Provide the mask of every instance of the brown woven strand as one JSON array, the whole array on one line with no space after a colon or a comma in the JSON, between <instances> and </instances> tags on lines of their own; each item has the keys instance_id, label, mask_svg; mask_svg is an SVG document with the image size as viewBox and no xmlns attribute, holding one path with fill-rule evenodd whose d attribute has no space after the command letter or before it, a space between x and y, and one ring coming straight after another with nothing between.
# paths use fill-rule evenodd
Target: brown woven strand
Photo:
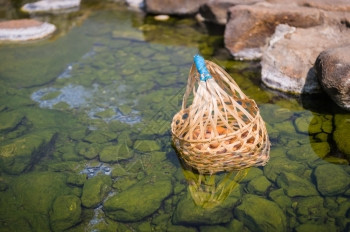
<instances>
[{"instance_id":1,"label":"brown woven strand","mask_svg":"<svg viewBox=\"0 0 350 232\"><path fill-rule=\"evenodd\" d=\"M233 79L221 68L212 62L206 61L207 68L213 77L205 82L199 80L199 76L194 65L191 68L181 110L174 117L171 125L172 131L172 138L175 146L184 162L198 170L201 173L207 173L211 174L223 171L228 171L239 170L253 166L262 166L266 164L269 159L270 144L264 122L261 117L257 106L254 100L248 98L240 89ZM192 105L187 106L187 103L193 95Z\"/></svg>"}]
</instances>

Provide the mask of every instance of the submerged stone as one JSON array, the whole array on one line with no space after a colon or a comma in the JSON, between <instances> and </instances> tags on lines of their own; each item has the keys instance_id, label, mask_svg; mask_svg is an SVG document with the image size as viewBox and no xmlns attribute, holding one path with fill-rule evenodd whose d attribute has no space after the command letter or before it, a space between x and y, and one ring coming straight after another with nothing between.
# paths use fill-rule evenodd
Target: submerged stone
<instances>
[{"instance_id":1,"label":"submerged stone","mask_svg":"<svg viewBox=\"0 0 350 232\"><path fill-rule=\"evenodd\" d=\"M104 131L96 130L98 131L93 131L84 138L84 141L91 143L105 143L114 139L117 137L116 134L113 133L108 131Z\"/></svg>"},{"instance_id":2,"label":"submerged stone","mask_svg":"<svg viewBox=\"0 0 350 232\"><path fill-rule=\"evenodd\" d=\"M286 108L281 108L280 106L271 104L265 104L260 107L261 114L264 120L265 121L272 124L285 121L289 119L293 114L293 112Z\"/></svg>"},{"instance_id":3,"label":"submerged stone","mask_svg":"<svg viewBox=\"0 0 350 232\"><path fill-rule=\"evenodd\" d=\"M99 156L101 161L104 162L111 163L131 158L133 155L133 153L131 152L126 144L117 144L119 145L108 146L104 147L102 151L100 152Z\"/></svg>"},{"instance_id":4,"label":"submerged stone","mask_svg":"<svg viewBox=\"0 0 350 232\"><path fill-rule=\"evenodd\" d=\"M47 214L56 198L61 195L69 194L71 190L66 184L66 178L63 174L55 172L35 172L28 174L24 174L13 180L15 181L11 184L11 188L19 204L21 204L24 209L36 212L43 214Z\"/></svg>"},{"instance_id":5,"label":"submerged stone","mask_svg":"<svg viewBox=\"0 0 350 232\"><path fill-rule=\"evenodd\" d=\"M277 182L278 186L284 189L286 193L289 197L298 197L311 196L318 195L316 188L312 183L305 179L291 173L286 172L282 172L278 178L277 177Z\"/></svg>"},{"instance_id":6,"label":"submerged stone","mask_svg":"<svg viewBox=\"0 0 350 232\"><path fill-rule=\"evenodd\" d=\"M48 155L49 150L54 143L56 138L53 131L42 131L39 133L33 133L27 134L19 138L8 141L0 147L0 168L4 171L11 174L18 174L22 172L31 165L33 160L39 159L43 154Z\"/></svg>"},{"instance_id":7,"label":"submerged stone","mask_svg":"<svg viewBox=\"0 0 350 232\"><path fill-rule=\"evenodd\" d=\"M234 212L237 218L244 223L245 226L252 231L264 231L268 232L273 231L278 231L282 232L287 230L286 216L278 205L272 201L267 200L264 198L260 197L250 194L245 194L242 199L242 204L235 208Z\"/></svg>"},{"instance_id":8,"label":"submerged stone","mask_svg":"<svg viewBox=\"0 0 350 232\"><path fill-rule=\"evenodd\" d=\"M81 187L83 186L87 179L87 175L85 174L78 174L72 173L74 174L70 174L67 178L67 183L73 185Z\"/></svg>"},{"instance_id":9,"label":"submerged stone","mask_svg":"<svg viewBox=\"0 0 350 232\"><path fill-rule=\"evenodd\" d=\"M248 171L246 176L240 181L243 182L249 182L255 178L257 178L263 175L263 173L261 169L256 167L250 167Z\"/></svg>"},{"instance_id":10,"label":"submerged stone","mask_svg":"<svg viewBox=\"0 0 350 232\"><path fill-rule=\"evenodd\" d=\"M289 172L294 173L298 175L302 175L306 169L305 165L304 165L299 162L290 160L286 158L278 157L277 158L271 159L264 168L264 175L270 180L274 182L275 182L277 178L280 174L282 172Z\"/></svg>"},{"instance_id":11,"label":"submerged stone","mask_svg":"<svg viewBox=\"0 0 350 232\"><path fill-rule=\"evenodd\" d=\"M80 222L81 218L81 200L77 197L73 195L64 195L57 197L54 202L52 207L52 211L50 213L50 220L51 228L55 231L63 231L75 225Z\"/></svg>"},{"instance_id":12,"label":"submerged stone","mask_svg":"<svg viewBox=\"0 0 350 232\"><path fill-rule=\"evenodd\" d=\"M311 146L314 152L322 159L330 152L330 146L328 142L319 142L315 143L310 143Z\"/></svg>"},{"instance_id":13,"label":"submerged stone","mask_svg":"<svg viewBox=\"0 0 350 232\"><path fill-rule=\"evenodd\" d=\"M309 144L304 144L297 147L294 147L288 150L287 155L291 160L307 162L312 162L318 159L318 157L315 153L312 148ZM326 151L322 151L323 153Z\"/></svg>"},{"instance_id":14,"label":"submerged stone","mask_svg":"<svg viewBox=\"0 0 350 232\"><path fill-rule=\"evenodd\" d=\"M327 196L333 196L341 194L345 192L349 188L350 184L350 178L349 174L346 173L342 167L337 165L331 164L324 164L326 165L321 165L316 168L314 172L314 176L316 180L318 192L319 191L322 195Z\"/></svg>"},{"instance_id":15,"label":"submerged stone","mask_svg":"<svg viewBox=\"0 0 350 232\"><path fill-rule=\"evenodd\" d=\"M145 217L150 215L156 211L160 207L162 202L172 191L172 185L170 179L165 178L153 181L152 178L145 178L137 184L128 189L109 198L104 202L103 208L107 216L114 220L119 221L132 222L141 220Z\"/></svg>"},{"instance_id":16,"label":"submerged stone","mask_svg":"<svg viewBox=\"0 0 350 232\"><path fill-rule=\"evenodd\" d=\"M267 180L268 179L264 176L259 176L250 181L247 187L247 189L250 193L254 193L259 195L263 195L271 185L271 182Z\"/></svg>"},{"instance_id":17,"label":"submerged stone","mask_svg":"<svg viewBox=\"0 0 350 232\"><path fill-rule=\"evenodd\" d=\"M148 152L160 150L160 146L159 145L156 141L152 140L137 140L134 145L134 148L142 152Z\"/></svg>"},{"instance_id":18,"label":"submerged stone","mask_svg":"<svg viewBox=\"0 0 350 232\"><path fill-rule=\"evenodd\" d=\"M324 218L327 218L327 210L323 205L324 201L322 197L318 196L311 196L313 197L308 197L300 198L296 200L296 211L298 218L298 219L301 223L305 223L309 221L312 222L316 221L317 222L323 222Z\"/></svg>"},{"instance_id":19,"label":"submerged stone","mask_svg":"<svg viewBox=\"0 0 350 232\"><path fill-rule=\"evenodd\" d=\"M91 143L81 142L77 144L76 149L78 153L78 154L83 156L87 159L94 159L99 153L101 149L101 147L100 145L96 143Z\"/></svg>"},{"instance_id":20,"label":"submerged stone","mask_svg":"<svg viewBox=\"0 0 350 232\"><path fill-rule=\"evenodd\" d=\"M83 193L81 198L82 202L82 205L88 208L94 208L99 205L106 196L111 189L112 181L110 177L105 175L99 175L86 181L83 188Z\"/></svg>"},{"instance_id":21,"label":"submerged stone","mask_svg":"<svg viewBox=\"0 0 350 232\"><path fill-rule=\"evenodd\" d=\"M301 133L308 134L308 129L312 116L308 116L310 117L299 117L294 120L294 124L296 128L297 132Z\"/></svg>"},{"instance_id":22,"label":"submerged stone","mask_svg":"<svg viewBox=\"0 0 350 232\"><path fill-rule=\"evenodd\" d=\"M333 140L334 140L339 150L345 154L349 157L350 157L350 115L348 114L337 114L334 119L335 129L333 136Z\"/></svg>"},{"instance_id":23,"label":"submerged stone","mask_svg":"<svg viewBox=\"0 0 350 232\"><path fill-rule=\"evenodd\" d=\"M6 111L8 112L4 112L0 113L1 122L0 127L0 131L4 131L14 129L21 121L23 117L19 112L13 111Z\"/></svg>"},{"instance_id":24,"label":"submerged stone","mask_svg":"<svg viewBox=\"0 0 350 232\"><path fill-rule=\"evenodd\" d=\"M313 224L309 223L311 224L302 224L295 228L295 232L314 232L312 231L319 232L324 232L337 231L337 229L335 225L323 224Z\"/></svg>"},{"instance_id":25,"label":"submerged stone","mask_svg":"<svg viewBox=\"0 0 350 232\"><path fill-rule=\"evenodd\" d=\"M187 194L182 197L177 206L173 214L172 220L173 224L192 224L211 225L215 224L226 223L230 221L233 217L232 210L235 204L239 199L235 197L230 197L228 198L220 204L218 204L214 207L210 208L204 208L195 204L189 191Z\"/></svg>"},{"instance_id":26,"label":"submerged stone","mask_svg":"<svg viewBox=\"0 0 350 232\"><path fill-rule=\"evenodd\" d=\"M285 195L284 190L281 188L270 192L269 195L270 198L280 206L280 208L284 209L284 210L290 207L291 207L292 203L291 199Z\"/></svg>"}]
</instances>

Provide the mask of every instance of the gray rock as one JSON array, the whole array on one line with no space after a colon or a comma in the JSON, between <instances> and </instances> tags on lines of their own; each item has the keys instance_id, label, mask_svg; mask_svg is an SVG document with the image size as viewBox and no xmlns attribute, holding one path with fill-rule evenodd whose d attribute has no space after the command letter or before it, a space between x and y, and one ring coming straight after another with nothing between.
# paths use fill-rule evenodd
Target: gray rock
<instances>
[{"instance_id":1,"label":"gray rock","mask_svg":"<svg viewBox=\"0 0 350 232\"><path fill-rule=\"evenodd\" d=\"M309 28L296 28L285 25L280 25L276 27L276 31L269 42L269 44L264 50L261 63L262 67L262 80L264 84L271 88L285 92L289 92L298 94L303 93L316 93L322 91L317 80L316 73L312 65L321 51L334 46L338 46L347 42L350 35L350 30L343 30L336 26L325 25Z\"/></svg>"},{"instance_id":2,"label":"gray rock","mask_svg":"<svg viewBox=\"0 0 350 232\"><path fill-rule=\"evenodd\" d=\"M150 215L156 211L160 207L162 202L172 191L172 185L170 179L166 178L155 180L151 178L146 178L137 184L131 187L126 190L111 197L106 200L103 205L103 208L107 216L117 221L130 222L138 221L145 217Z\"/></svg>"},{"instance_id":3,"label":"gray rock","mask_svg":"<svg viewBox=\"0 0 350 232\"><path fill-rule=\"evenodd\" d=\"M195 1L189 0L145 0L146 10L148 13L159 14L181 15L186 14L194 14L198 12L199 8L203 3L208 2L208 0L197 0Z\"/></svg>"},{"instance_id":4,"label":"gray rock","mask_svg":"<svg viewBox=\"0 0 350 232\"><path fill-rule=\"evenodd\" d=\"M337 105L347 110L350 110L350 44L335 48L331 48L321 52L317 59L315 63L315 67L317 74L318 79L322 87L325 91L332 99Z\"/></svg>"},{"instance_id":5,"label":"gray rock","mask_svg":"<svg viewBox=\"0 0 350 232\"><path fill-rule=\"evenodd\" d=\"M282 172L278 178L277 179L277 185L282 188L283 188L286 194L290 197L299 197L312 196L319 195L317 191L315 186L312 183L305 179L291 173L286 172Z\"/></svg>"},{"instance_id":6,"label":"gray rock","mask_svg":"<svg viewBox=\"0 0 350 232\"><path fill-rule=\"evenodd\" d=\"M286 231L287 227L286 216L278 205L272 201L267 200L264 198L249 194L246 194L242 199L242 204L235 208L234 212L237 218L244 223L244 224L249 230L258 232L263 231L269 232L272 231L279 231L281 232Z\"/></svg>"},{"instance_id":7,"label":"gray rock","mask_svg":"<svg viewBox=\"0 0 350 232\"><path fill-rule=\"evenodd\" d=\"M300 7L295 5L273 4L262 2L250 6L240 5L229 8L229 18L226 26L224 38L226 47L235 57L245 59L256 59L261 57L261 47L265 46L267 38L271 36L275 31L276 26L283 23L298 27L309 27L319 25L323 22L321 11L320 10L306 7Z\"/></svg>"},{"instance_id":8,"label":"gray rock","mask_svg":"<svg viewBox=\"0 0 350 232\"><path fill-rule=\"evenodd\" d=\"M321 165L316 168L314 172L314 176L316 180L318 192L319 191L322 195L327 196L333 196L341 194L348 190L350 183L350 176L346 173L342 167L337 165L331 164L324 164L326 165Z\"/></svg>"},{"instance_id":9,"label":"gray rock","mask_svg":"<svg viewBox=\"0 0 350 232\"><path fill-rule=\"evenodd\" d=\"M203 18L207 21L222 25L224 25L227 23L228 15L228 9L233 6L238 5L249 5L254 4L258 2L262 2L264 0L247 0L249 1L241 0L216 0L212 1L209 1L201 6L199 10L199 12Z\"/></svg>"}]
</instances>

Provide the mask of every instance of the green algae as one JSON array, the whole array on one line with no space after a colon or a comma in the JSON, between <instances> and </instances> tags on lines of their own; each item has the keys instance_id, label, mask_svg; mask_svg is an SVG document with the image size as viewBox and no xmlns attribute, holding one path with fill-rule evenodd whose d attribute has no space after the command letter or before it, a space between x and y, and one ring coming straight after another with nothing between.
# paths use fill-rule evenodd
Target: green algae
<instances>
[{"instance_id":1,"label":"green algae","mask_svg":"<svg viewBox=\"0 0 350 232\"><path fill-rule=\"evenodd\" d=\"M337 114L334 119L335 129L333 136L333 138L339 150L346 154L348 157L350 154L350 135L349 130L350 126L350 117L349 115L345 115Z\"/></svg>"},{"instance_id":2,"label":"green algae","mask_svg":"<svg viewBox=\"0 0 350 232\"><path fill-rule=\"evenodd\" d=\"M147 178L132 187L118 194L113 196L105 201L103 206L105 211L108 216L117 221L138 221L151 214L157 210L160 206L161 202L172 192L172 185L170 179L163 179L153 182L151 178Z\"/></svg>"},{"instance_id":3,"label":"green algae","mask_svg":"<svg viewBox=\"0 0 350 232\"><path fill-rule=\"evenodd\" d=\"M102 162L111 163L127 159L130 159L133 155L132 150L131 152L126 144L117 144L119 145L106 146L102 149L99 155L99 158Z\"/></svg>"},{"instance_id":4,"label":"green algae","mask_svg":"<svg viewBox=\"0 0 350 232\"><path fill-rule=\"evenodd\" d=\"M62 231L67 229L71 227L80 222L81 214L81 200L77 197L73 195L61 195L56 198L54 202L52 207L52 211L50 213L50 224L53 231Z\"/></svg>"},{"instance_id":5,"label":"green algae","mask_svg":"<svg viewBox=\"0 0 350 232\"><path fill-rule=\"evenodd\" d=\"M86 181L84 184L82 198L81 196L82 205L88 208L94 208L99 204L101 203L111 189L112 181L110 177L108 176L103 175L99 175L95 177Z\"/></svg>"}]
</instances>

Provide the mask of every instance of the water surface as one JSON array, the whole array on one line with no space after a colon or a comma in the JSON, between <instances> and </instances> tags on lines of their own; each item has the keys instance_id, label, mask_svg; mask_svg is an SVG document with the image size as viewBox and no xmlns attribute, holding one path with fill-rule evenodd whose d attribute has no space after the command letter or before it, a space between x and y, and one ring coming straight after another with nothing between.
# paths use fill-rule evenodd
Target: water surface
<instances>
[{"instance_id":1,"label":"water surface","mask_svg":"<svg viewBox=\"0 0 350 232\"><path fill-rule=\"evenodd\" d=\"M166 22L159 22L138 12L133 12L118 4L87 2L78 11L65 14L36 16L58 25L58 31L53 37L41 41L17 44L0 44L0 231L252 231L349 231L350 215L349 167L347 156L338 150L332 138L337 120L350 118L350 115L339 110L324 96L307 96L297 97L282 95L266 88L260 83L259 63L234 61L223 48L222 37L211 28L199 24L190 18L171 18ZM170 125L173 115L179 110L193 56L198 52L225 68L248 96L256 101L266 122L271 142L271 159L265 167L251 168L238 173L223 173L212 176L201 176L181 164L171 144ZM15 5L11 10L12 14L1 14L4 19L21 17Z\"/></svg>"}]
</instances>

